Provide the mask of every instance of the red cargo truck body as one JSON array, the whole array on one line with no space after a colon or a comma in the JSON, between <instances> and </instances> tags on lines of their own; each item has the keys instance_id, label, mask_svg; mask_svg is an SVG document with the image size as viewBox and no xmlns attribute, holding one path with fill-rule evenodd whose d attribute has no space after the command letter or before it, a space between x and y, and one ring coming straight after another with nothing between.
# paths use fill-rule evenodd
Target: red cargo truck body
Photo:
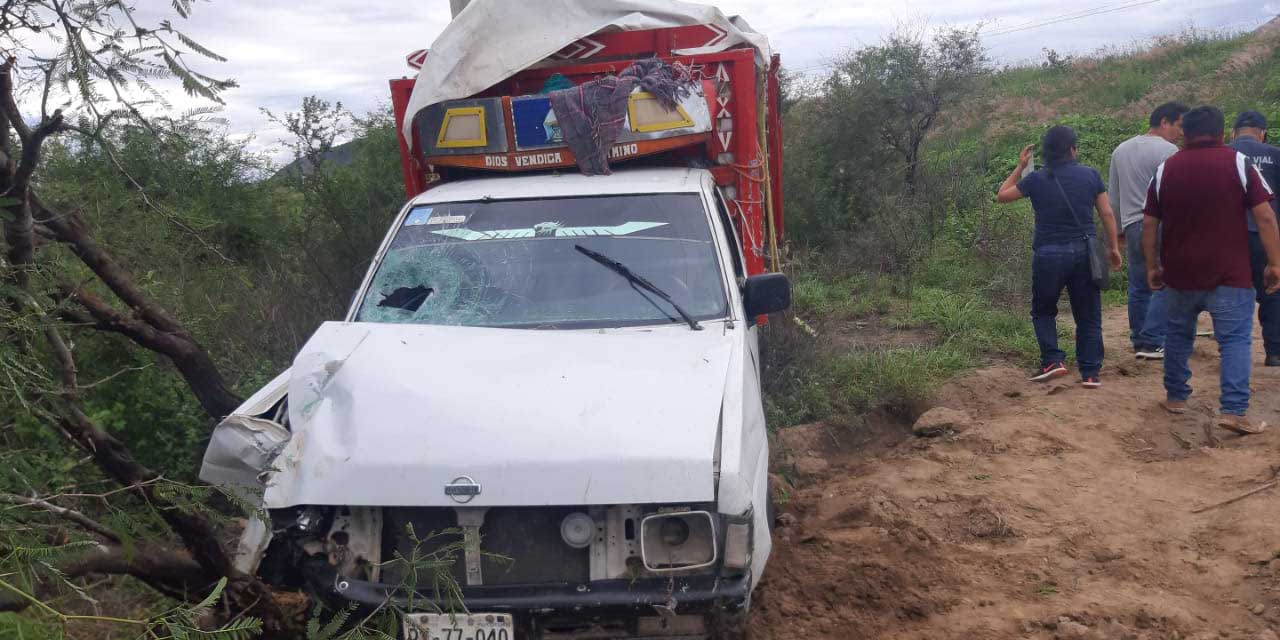
<instances>
[{"instance_id":1,"label":"red cargo truck body","mask_svg":"<svg viewBox=\"0 0 1280 640\"><path fill-rule=\"evenodd\" d=\"M629 120L631 124L609 151L611 166L620 171L628 164L709 167L723 194L738 231L750 276L776 269L777 248L783 232L782 156L778 77L779 57L773 56L767 69L757 66L755 50L745 46L713 53L677 55L672 52L711 46L725 34L710 24L660 29L601 33L577 40L535 68L526 69L473 97L434 105L413 115L415 145L400 136L400 148L406 195L411 198L443 182L486 173L551 171L577 171L574 156L563 143L529 144L521 135L529 130L527 114L535 119L547 110L544 88L556 74L576 85L620 72L639 59L653 57L687 66L694 81L694 100L706 101L690 110L710 117L704 126L655 132ZM405 78L390 81L397 130L402 132L415 79ZM444 132L451 113L472 116L475 140L445 140ZM427 53L419 51L409 55L410 66L420 66ZM681 109L681 116L692 126L694 118Z\"/></svg>"}]
</instances>

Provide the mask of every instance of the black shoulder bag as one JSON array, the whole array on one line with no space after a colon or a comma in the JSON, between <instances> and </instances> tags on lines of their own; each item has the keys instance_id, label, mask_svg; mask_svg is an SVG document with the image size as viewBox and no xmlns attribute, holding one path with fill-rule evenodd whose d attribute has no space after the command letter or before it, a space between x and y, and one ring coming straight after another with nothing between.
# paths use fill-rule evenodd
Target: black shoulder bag
<instances>
[{"instance_id":1,"label":"black shoulder bag","mask_svg":"<svg viewBox=\"0 0 1280 640\"><path fill-rule=\"evenodd\" d=\"M1095 232L1094 236L1086 234L1085 238L1089 255L1090 274L1093 282L1099 289L1104 290L1108 288L1110 281L1110 269L1107 255L1100 240ZM1081 221L1064 189L1056 176L1050 174L1074 218L1083 225L1092 225L1092 221Z\"/></svg>"}]
</instances>

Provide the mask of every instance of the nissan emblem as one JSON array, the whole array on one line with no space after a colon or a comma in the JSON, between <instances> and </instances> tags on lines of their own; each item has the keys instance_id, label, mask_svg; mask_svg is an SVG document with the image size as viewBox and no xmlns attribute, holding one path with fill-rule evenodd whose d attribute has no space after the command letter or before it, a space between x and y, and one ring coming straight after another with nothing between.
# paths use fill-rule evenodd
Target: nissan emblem
<instances>
[{"instance_id":1,"label":"nissan emblem","mask_svg":"<svg viewBox=\"0 0 1280 640\"><path fill-rule=\"evenodd\" d=\"M468 503L481 493L481 485L468 476L460 476L444 486L444 493L457 503L462 504Z\"/></svg>"}]
</instances>

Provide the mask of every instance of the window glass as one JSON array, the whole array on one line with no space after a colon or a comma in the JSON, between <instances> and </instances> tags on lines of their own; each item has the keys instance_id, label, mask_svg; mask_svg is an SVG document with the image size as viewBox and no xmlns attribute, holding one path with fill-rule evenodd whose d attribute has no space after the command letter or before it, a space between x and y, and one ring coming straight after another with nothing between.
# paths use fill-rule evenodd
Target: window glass
<instances>
[{"instance_id":1,"label":"window glass","mask_svg":"<svg viewBox=\"0 0 1280 640\"><path fill-rule=\"evenodd\" d=\"M715 245L699 194L654 194L569 198L483 201L424 205L412 210L396 233L355 316L361 322L405 323L553 329L657 324L683 321L670 304L578 250L578 246L611 258L664 291L698 321L726 317L726 297Z\"/></svg>"}]
</instances>

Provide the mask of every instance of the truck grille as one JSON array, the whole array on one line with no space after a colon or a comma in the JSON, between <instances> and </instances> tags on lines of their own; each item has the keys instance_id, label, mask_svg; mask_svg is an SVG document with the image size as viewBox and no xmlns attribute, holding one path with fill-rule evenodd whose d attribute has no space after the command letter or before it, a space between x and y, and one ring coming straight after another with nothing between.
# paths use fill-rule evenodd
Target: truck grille
<instances>
[{"instance_id":1,"label":"truck grille","mask_svg":"<svg viewBox=\"0 0 1280 640\"><path fill-rule=\"evenodd\" d=\"M566 515L582 509L570 507L498 507L488 509L480 531L482 556L481 565L483 585L567 583L587 583L590 577L589 549L574 549L563 542L559 526ZM461 544L462 536L454 509L445 507L419 508L384 508L383 553L384 562L399 555L405 558L412 557L415 544L407 531L410 524L419 542L417 556L440 551L449 545ZM392 562L384 567L381 582L389 584L402 583L407 568L403 562ZM452 575L460 585L466 585L464 552L458 548L451 566Z\"/></svg>"}]
</instances>

